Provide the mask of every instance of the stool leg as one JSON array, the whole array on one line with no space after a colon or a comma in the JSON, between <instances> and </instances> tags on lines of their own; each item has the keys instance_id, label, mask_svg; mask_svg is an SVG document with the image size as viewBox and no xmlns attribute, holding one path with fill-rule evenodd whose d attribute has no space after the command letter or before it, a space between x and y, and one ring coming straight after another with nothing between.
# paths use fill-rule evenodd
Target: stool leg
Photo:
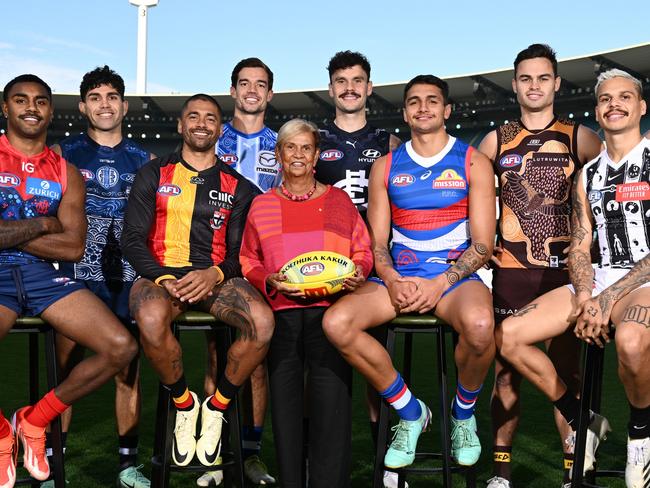
<instances>
[{"instance_id":1,"label":"stool leg","mask_svg":"<svg viewBox=\"0 0 650 488\"><path fill-rule=\"evenodd\" d=\"M446 362L445 331L443 327L438 327L436 335L437 337L437 343L438 355L437 359L438 373L438 383L440 395L440 410L441 438L443 488L452 488L450 460L450 453L451 449L450 444L449 409L447 390L447 366Z\"/></svg>"},{"instance_id":2,"label":"stool leg","mask_svg":"<svg viewBox=\"0 0 650 488\"><path fill-rule=\"evenodd\" d=\"M225 487L232 486L233 478L237 487L244 488L244 478L242 448L240 415L239 406L239 399L237 395L232 400L228 410L229 423L226 427L225 432L225 437L222 433L222 438L225 442L226 448L232 452L234 465L224 473L224 483ZM227 355L227 351L235 338L235 331L231 327L225 326L219 335L220 343L224 344L223 350L218 351L218 358L223 357L224 361L220 371L225 371L225 366Z\"/></svg>"},{"instance_id":3,"label":"stool leg","mask_svg":"<svg viewBox=\"0 0 650 488\"><path fill-rule=\"evenodd\" d=\"M65 474L62 435L62 426L60 416L57 416L50 424L52 450L53 476L54 484L56 488L65 488ZM55 345L55 330L50 328L46 333L45 340L45 349L47 369L47 383L50 390L54 388L58 385L58 375Z\"/></svg>"},{"instance_id":4,"label":"stool leg","mask_svg":"<svg viewBox=\"0 0 650 488\"><path fill-rule=\"evenodd\" d=\"M29 401L31 405L35 404L39 399L39 338L37 333L28 333L29 349L29 380L30 384Z\"/></svg>"},{"instance_id":5,"label":"stool leg","mask_svg":"<svg viewBox=\"0 0 650 488\"><path fill-rule=\"evenodd\" d=\"M373 476L373 488L383 488L384 457L386 452L390 415L389 406L383 398L380 402L375 462ZM385 346L391 358L393 358L395 341L395 333L393 328L388 326Z\"/></svg>"},{"instance_id":6,"label":"stool leg","mask_svg":"<svg viewBox=\"0 0 650 488\"><path fill-rule=\"evenodd\" d=\"M404 335L404 360L402 376L406 384L409 385L411 384L412 364L413 338L414 334L410 332L406 332Z\"/></svg>"},{"instance_id":7,"label":"stool leg","mask_svg":"<svg viewBox=\"0 0 650 488\"><path fill-rule=\"evenodd\" d=\"M171 398L171 392L159 382L158 401L155 428L155 432L152 461L152 467L151 484L153 488L167 488L169 483L173 425L174 416L172 411Z\"/></svg>"}]
</instances>

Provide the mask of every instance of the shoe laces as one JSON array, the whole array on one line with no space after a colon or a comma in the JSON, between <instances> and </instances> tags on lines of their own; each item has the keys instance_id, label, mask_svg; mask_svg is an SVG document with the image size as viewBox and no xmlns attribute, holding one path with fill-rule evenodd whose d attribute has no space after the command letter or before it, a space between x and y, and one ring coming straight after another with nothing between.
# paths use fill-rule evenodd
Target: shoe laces
<instances>
[{"instance_id":1,"label":"shoe laces","mask_svg":"<svg viewBox=\"0 0 650 488\"><path fill-rule=\"evenodd\" d=\"M203 424L207 429L211 430L216 428L216 424L223 422L227 423L226 419L222 412L218 411L210 411L210 415L205 418L207 416L203 415L202 420Z\"/></svg>"},{"instance_id":2,"label":"shoe laces","mask_svg":"<svg viewBox=\"0 0 650 488\"><path fill-rule=\"evenodd\" d=\"M408 447L409 431L408 427L405 421L400 420L397 425L393 426L391 429L394 433L392 440L391 446L397 450L402 451L407 451L410 449Z\"/></svg>"},{"instance_id":3,"label":"shoe laces","mask_svg":"<svg viewBox=\"0 0 650 488\"><path fill-rule=\"evenodd\" d=\"M650 454L650 453L645 445L632 443L630 442L627 447L627 455L628 463L639 466L646 466L646 460Z\"/></svg>"},{"instance_id":4,"label":"shoe laces","mask_svg":"<svg viewBox=\"0 0 650 488\"><path fill-rule=\"evenodd\" d=\"M145 466L142 464L134 468L134 470L136 481L136 482L143 481L148 481L148 480L144 474L140 471Z\"/></svg>"},{"instance_id":5,"label":"shoe laces","mask_svg":"<svg viewBox=\"0 0 650 488\"><path fill-rule=\"evenodd\" d=\"M466 424L466 422L461 421L456 423L452 431L451 438L452 441L459 439L463 446L471 446L473 437L470 428Z\"/></svg>"},{"instance_id":6,"label":"shoe laces","mask_svg":"<svg viewBox=\"0 0 650 488\"><path fill-rule=\"evenodd\" d=\"M192 418L191 411L177 411L174 433L175 437L181 437L183 441L187 441L191 437L193 437L192 430L194 429L188 428L188 424L192 423ZM177 434L181 434L180 436Z\"/></svg>"}]
</instances>

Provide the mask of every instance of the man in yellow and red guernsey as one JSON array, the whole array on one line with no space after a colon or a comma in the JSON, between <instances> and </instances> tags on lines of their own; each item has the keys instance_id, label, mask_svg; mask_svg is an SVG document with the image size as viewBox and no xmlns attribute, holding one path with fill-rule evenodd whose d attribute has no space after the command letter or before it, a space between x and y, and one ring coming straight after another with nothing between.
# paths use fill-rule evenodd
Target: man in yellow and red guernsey
<instances>
[{"instance_id":1,"label":"man in yellow and red guernsey","mask_svg":"<svg viewBox=\"0 0 650 488\"><path fill-rule=\"evenodd\" d=\"M504 320L539 296L559 286L569 283L565 254L569 241L570 190L575 173L581 166L599 153L601 142L592 130L573 121L560 119L554 113L554 96L560 85L555 54L548 45L534 44L517 54L514 64L515 71L512 86L520 106L521 117L492 131L484 139L478 148L493 161L495 172L499 179L500 195L499 239L493 280L493 294L496 328ZM494 443L494 476L488 482L488 488L511 488L512 443L520 415L519 397L521 377L497 352L495 371L496 379L491 403ZM570 330L547 344L550 354L564 380L576 388L579 368L579 344ZM564 483L569 483L569 472L572 462L572 446L563 443L565 455ZM563 441L571 430L557 410L555 411L556 424Z\"/></svg>"},{"instance_id":2,"label":"man in yellow and red guernsey","mask_svg":"<svg viewBox=\"0 0 650 488\"><path fill-rule=\"evenodd\" d=\"M7 120L8 133L0 138L0 338L4 337L20 315L40 316L58 332L96 353L73 367L67 378L34 405L19 409L14 415L12 425L0 414L0 488L12 488L15 482L16 437L21 443L24 451L23 465L34 479L45 480L49 477L50 469L45 453L45 427L75 402L108 381L131 361L137 350L136 343L121 323L100 300L80 283L65 276L54 267L53 261L77 261L83 256L86 234L86 220L84 212L85 186L79 171L45 145L48 126L53 116L51 88L37 76L26 74L14 78L4 87L2 111Z\"/></svg>"},{"instance_id":3,"label":"man in yellow and red guernsey","mask_svg":"<svg viewBox=\"0 0 650 488\"><path fill-rule=\"evenodd\" d=\"M183 106L177 128L184 140L180 152L153 160L139 171L130 194L122 240L124 254L140 276L133 286L130 296L131 313L138 325L143 349L163 384L169 388L177 411L172 457L176 465L188 465L195 454L202 465L211 466L218 463L223 414L240 387L265 357L274 327L273 315L261 295L240 275L239 253L244 223L254 192L249 181L215 157L215 146L221 130L222 111L215 99L204 93L189 98ZM226 370L217 383L217 391L200 405L196 394L189 391L183 371L180 344L171 332L170 323L178 314L189 309L205 311L240 331L239 337L229 349ZM202 417L200 435L195 440L199 413Z\"/></svg>"}]
</instances>

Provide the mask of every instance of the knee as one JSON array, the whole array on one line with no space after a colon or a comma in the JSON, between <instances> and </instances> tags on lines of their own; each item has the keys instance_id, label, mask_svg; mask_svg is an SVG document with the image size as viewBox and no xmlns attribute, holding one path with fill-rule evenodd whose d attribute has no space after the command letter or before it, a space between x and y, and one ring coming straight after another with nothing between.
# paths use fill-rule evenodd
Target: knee
<instances>
[{"instance_id":1,"label":"knee","mask_svg":"<svg viewBox=\"0 0 650 488\"><path fill-rule=\"evenodd\" d=\"M471 312L464 318L462 328L465 342L468 346L475 354L480 355L486 354L493 350L495 341L494 336L494 319L490 309L480 309Z\"/></svg>"},{"instance_id":2,"label":"knee","mask_svg":"<svg viewBox=\"0 0 650 488\"><path fill-rule=\"evenodd\" d=\"M349 344L354 333L354 330L352 324L352 316L344 309L334 306L327 310L323 318L322 323L323 331L327 338L337 349L341 349L347 344Z\"/></svg>"},{"instance_id":3,"label":"knee","mask_svg":"<svg viewBox=\"0 0 650 488\"><path fill-rule=\"evenodd\" d=\"M140 339L144 347L162 347L166 333L170 333L169 327L171 322L171 317L170 312L162 307L150 307L140 311L135 318L140 334Z\"/></svg>"},{"instance_id":4,"label":"knee","mask_svg":"<svg viewBox=\"0 0 650 488\"><path fill-rule=\"evenodd\" d=\"M509 363L513 363L513 359L519 346L519 342L517 340L517 335L509 319L506 319L497 329L495 333L496 344L499 350L499 354Z\"/></svg>"},{"instance_id":5,"label":"knee","mask_svg":"<svg viewBox=\"0 0 650 488\"><path fill-rule=\"evenodd\" d=\"M648 348L643 336L645 331L634 327L619 328L616 332L615 340L618 359L620 366L629 371L635 371L640 369L645 358L648 358Z\"/></svg>"},{"instance_id":6,"label":"knee","mask_svg":"<svg viewBox=\"0 0 650 488\"><path fill-rule=\"evenodd\" d=\"M268 306L264 305L253 311L252 318L255 329L255 335L257 342L262 343L266 345L270 342L274 332L275 322L273 313Z\"/></svg>"},{"instance_id":7,"label":"knee","mask_svg":"<svg viewBox=\"0 0 650 488\"><path fill-rule=\"evenodd\" d=\"M111 366L118 371L126 368L136 355L138 352L138 346L136 340L125 329L122 333L114 335L106 344L105 353Z\"/></svg>"}]
</instances>

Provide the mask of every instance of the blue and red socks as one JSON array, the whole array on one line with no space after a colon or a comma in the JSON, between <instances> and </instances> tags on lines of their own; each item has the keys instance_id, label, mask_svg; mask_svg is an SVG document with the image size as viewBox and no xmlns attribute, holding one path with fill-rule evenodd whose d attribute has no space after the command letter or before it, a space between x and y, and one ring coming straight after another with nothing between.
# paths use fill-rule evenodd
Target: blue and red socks
<instances>
[{"instance_id":1,"label":"blue and red socks","mask_svg":"<svg viewBox=\"0 0 650 488\"><path fill-rule=\"evenodd\" d=\"M401 420L414 421L419 419L422 413L421 407L415 396L411 392L398 372L397 377L393 383L385 390L380 394L396 411Z\"/></svg>"},{"instance_id":2,"label":"blue and red socks","mask_svg":"<svg viewBox=\"0 0 650 488\"><path fill-rule=\"evenodd\" d=\"M457 420L467 420L474 414L476 401L482 387L482 384L477 390L467 390L458 382L456 395L453 402L452 409L452 416Z\"/></svg>"}]
</instances>

